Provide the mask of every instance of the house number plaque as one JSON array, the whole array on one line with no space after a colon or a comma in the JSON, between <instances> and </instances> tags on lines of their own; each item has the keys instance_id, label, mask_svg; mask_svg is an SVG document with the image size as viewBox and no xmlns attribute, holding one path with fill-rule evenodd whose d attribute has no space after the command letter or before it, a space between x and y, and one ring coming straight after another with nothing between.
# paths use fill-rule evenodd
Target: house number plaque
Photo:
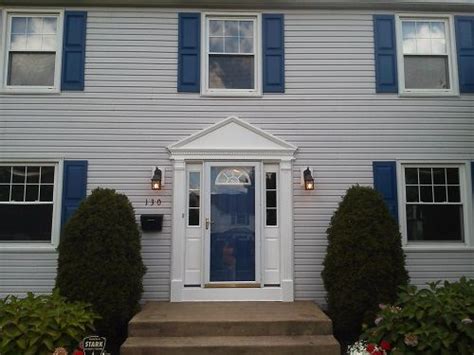
<instances>
[{"instance_id":1,"label":"house number plaque","mask_svg":"<svg viewBox=\"0 0 474 355\"><path fill-rule=\"evenodd\" d=\"M145 206L153 206L157 205L155 206L160 206L161 204L161 199L157 199L153 198L149 199L147 198L145 201Z\"/></svg>"}]
</instances>

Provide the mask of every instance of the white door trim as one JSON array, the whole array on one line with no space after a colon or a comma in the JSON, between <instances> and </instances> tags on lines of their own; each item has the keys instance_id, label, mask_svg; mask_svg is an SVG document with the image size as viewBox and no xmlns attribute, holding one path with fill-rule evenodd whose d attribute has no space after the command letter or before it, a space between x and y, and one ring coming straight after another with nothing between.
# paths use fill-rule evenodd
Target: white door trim
<instances>
[{"instance_id":1,"label":"white door trim","mask_svg":"<svg viewBox=\"0 0 474 355\"><path fill-rule=\"evenodd\" d=\"M293 274L294 267L293 260L293 167L292 163L296 147L254 126L235 117L230 117L175 144L168 147L174 169L173 186L172 244L171 277L170 298L172 302L196 301L294 301ZM185 270L186 202L187 187L186 183L186 163L204 163L213 162L247 165L258 161L262 172L261 163L271 163L279 166L279 185L278 190L280 205L278 218L280 231L280 285L265 287L262 282L260 288L241 288L223 289L196 287L186 287L184 282ZM258 275L262 272L263 255L260 255ZM263 218L260 218L260 229L263 224ZM263 251L260 243L258 250ZM203 182L207 179L203 175ZM261 205L260 212L264 210ZM264 231L260 231L260 237Z\"/></svg>"}]
</instances>

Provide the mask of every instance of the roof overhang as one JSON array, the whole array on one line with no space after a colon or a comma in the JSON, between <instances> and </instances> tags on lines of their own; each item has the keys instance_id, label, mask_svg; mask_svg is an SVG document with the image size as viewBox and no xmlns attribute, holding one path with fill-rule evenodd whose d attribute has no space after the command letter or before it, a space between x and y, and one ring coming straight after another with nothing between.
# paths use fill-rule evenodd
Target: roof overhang
<instances>
[{"instance_id":1,"label":"roof overhang","mask_svg":"<svg viewBox=\"0 0 474 355\"><path fill-rule=\"evenodd\" d=\"M214 8L228 9L232 8L237 9L305 9L318 8L335 9L339 8L350 9L393 10L418 10L441 11L474 11L474 0L0 0L0 6L4 5L13 6L62 6L73 7L96 6L104 6L113 7L117 6L138 7L159 7Z\"/></svg>"}]
</instances>

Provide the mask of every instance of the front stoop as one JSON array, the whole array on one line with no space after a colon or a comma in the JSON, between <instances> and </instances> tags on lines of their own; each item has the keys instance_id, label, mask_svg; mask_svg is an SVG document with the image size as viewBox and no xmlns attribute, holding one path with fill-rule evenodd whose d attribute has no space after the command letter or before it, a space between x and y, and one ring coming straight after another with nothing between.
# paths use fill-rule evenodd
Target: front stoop
<instances>
[{"instance_id":1,"label":"front stoop","mask_svg":"<svg viewBox=\"0 0 474 355\"><path fill-rule=\"evenodd\" d=\"M150 302L129 322L129 337L121 348L121 355L149 355L153 354L168 355L203 355L207 354L220 355L248 354L295 355L313 354L326 355L340 355L340 346L332 334L332 321L312 302L295 302L291 303L273 302L196 302L182 303Z\"/></svg>"}]
</instances>

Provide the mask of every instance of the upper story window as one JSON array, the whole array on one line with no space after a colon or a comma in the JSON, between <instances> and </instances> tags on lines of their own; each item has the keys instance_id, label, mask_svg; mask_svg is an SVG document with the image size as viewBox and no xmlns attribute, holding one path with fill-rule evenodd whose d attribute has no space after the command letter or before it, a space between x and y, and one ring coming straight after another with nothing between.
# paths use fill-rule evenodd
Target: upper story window
<instances>
[{"instance_id":1,"label":"upper story window","mask_svg":"<svg viewBox=\"0 0 474 355\"><path fill-rule=\"evenodd\" d=\"M205 16L204 50L203 84L203 93L213 95L223 94L228 95L251 95L260 93L260 84L258 66L259 55L258 42L258 16L233 16L229 17L215 16Z\"/></svg>"},{"instance_id":2,"label":"upper story window","mask_svg":"<svg viewBox=\"0 0 474 355\"><path fill-rule=\"evenodd\" d=\"M407 165L403 167L404 189L404 200L406 216L406 232L408 242L460 242L464 241L465 209L463 193L462 166L419 166Z\"/></svg>"},{"instance_id":3,"label":"upper story window","mask_svg":"<svg viewBox=\"0 0 474 355\"><path fill-rule=\"evenodd\" d=\"M54 218L56 209L57 165L53 164L8 164L0 166L0 210L2 223L0 223L0 242L46 242L51 243L55 228Z\"/></svg>"},{"instance_id":4,"label":"upper story window","mask_svg":"<svg viewBox=\"0 0 474 355\"><path fill-rule=\"evenodd\" d=\"M62 43L61 22L61 13L31 13L16 12L7 14L7 32L5 44L6 48L4 61L5 65L3 79L5 89L13 91L54 91L59 89L60 60Z\"/></svg>"},{"instance_id":5,"label":"upper story window","mask_svg":"<svg viewBox=\"0 0 474 355\"><path fill-rule=\"evenodd\" d=\"M400 93L411 94L455 94L457 91L457 84L453 61L454 61L453 45L451 35L452 31L450 18L438 17L431 18L405 17L398 17L398 32L397 41L398 45L399 79Z\"/></svg>"}]
</instances>

